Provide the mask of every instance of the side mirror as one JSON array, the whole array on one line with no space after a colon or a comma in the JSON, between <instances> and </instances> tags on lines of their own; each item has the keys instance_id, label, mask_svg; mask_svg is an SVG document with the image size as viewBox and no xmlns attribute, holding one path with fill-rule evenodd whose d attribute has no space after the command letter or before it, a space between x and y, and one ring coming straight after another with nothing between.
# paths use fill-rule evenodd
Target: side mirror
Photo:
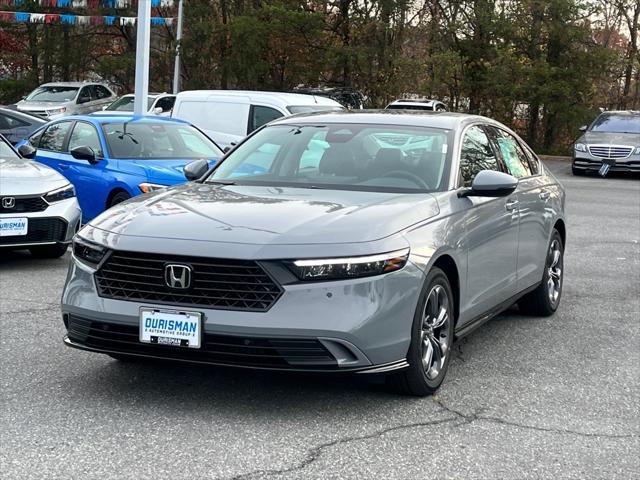
<instances>
[{"instance_id":1,"label":"side mirror","mask_svg":"<svg viewBox=\"0 0 640 480\"><path fill-rule=\"evenodd\" d=\"M237 142L230 142L230 145L223 148L223 153L227 153L237 146Z\"/></svg>"},{"instance_id":2,"label":"side mirror","mask_svg":"<svg viewBox=\"0 0 640 480\"><path fill-rule=\"evenodd\" d=\"M579 130L579 131L583 132L587 132L586 131L588 127L587 125L584 125L580 127Z\"/></svg>"},{"instance_id":3,"label":"side mirror","mask_svg":"<svg viewBox=\"0 0 640 480\"><path fill-rule=\"evenodd\" d=\"M93 149L87 146L80 146L74 148L70 150L70 154L76 159L85 160L92 164L98 163Z\"/></svg>"},{"instance_id":4,"label":"side mirror","mask_svg":"<svg viewBox=\"0 0 640 480\"><path fill-rule=\"evenodd\" d=\"M106 105L102 107L102 109L103 111L107 109L108 107L108 105Z\"/></svg>"},{"instance_id":5,"label":"side mirror","mask_svg":"<svg viewBox=\"0 0 640 480\"><path fill-rule=\"evenodd\" d=\"M470 189L466 189L458 193L458 197L480 196L483 197L500 197L509 195L515 190L518 184L518 180L514 177L505 173L489 170L483 170L478 172L473 181Z\"/></svg>"},{"instance_id":6,"label":"side mirror","mask_svg":"<svg viewBox=\"0 0 640 480\"><path fill-rule=\"evenodd\" d=\"M185 176L188 181L194 181L200 179L209 169L209 163L205 160L201 159L192 162L184 166L184 172Z\"/></svg>"},{"instance_id":7,"label":"side mirror","mask_svg":"<svg viewBox=\"0 0 640 480\"><path fill-rule=\"evenodd\" d=\"M156 115L158 115L164 112L163 108L161 107L156 107L153 109L153 113Z\"/></svg>"},{"instance_id":8,"label":"side mirror","mask_svg":"<svg viewBox=\"0 0 640 480\"><path fill-rule=\"evenodd\" d=\"M31 159L35 157L38 150L31 145L29 144L22 144L18 149L18 151L23 158Z\"/></svg>"}]
</instances>

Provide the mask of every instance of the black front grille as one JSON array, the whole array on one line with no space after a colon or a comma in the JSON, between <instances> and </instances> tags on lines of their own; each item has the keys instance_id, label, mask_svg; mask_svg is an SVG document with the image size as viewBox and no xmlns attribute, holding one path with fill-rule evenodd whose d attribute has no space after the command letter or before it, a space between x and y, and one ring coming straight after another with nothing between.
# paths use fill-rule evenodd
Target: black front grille
<instances>
[{"instance_id":1,"label":"black front grille","mask_svg":"<svg viewBox=\"0 0 640 480\"><path fill-rule=\"evenodd\" d=\"M55 218L28 218L28 230L27 235L20 235L4 236L0 237L0 245L20 244L27 243L56 242L61 242L65 240L67 228L67 222L61 219Z\"/></svg>"},{"instance_id":2,"label":"black front grille","mask_svg":"<svg viewBox=\"0 0 640 480\"><path fill-rule=\"evenodd\" d=\"M0 213L5 214L17 213L38 212L44 211L49 205L39 196L32 196L30 197L0 197ZM11 200L16 203L11 207L4 207L3 205L8 203L2 200L7 199Z\"/></svg>"},{"instance_id":3,"label":"black front grille","mask_svg":"<svg viewBox=\"0 0 640 480\"><path fill-rule=\"evenodd\" d=\"M249 311L266 311L272 306L282 293L282 289L265 271L256 261L177 256L131 252L112 251L105 262L96 273L97 286L100 296L108 298L185 306L201 306L222 309ZM165 268L166 264L177 264L190 266L192 272L190 288L183 290L171 288L165 283Z\"/></svg>"},{"instance_id":4,"label":"black front grille","mask_svg":"<svg viewBox=\"0 0 640 480\"><path fill-rule=\"evenodd\" d=\"M337 361L321 342L313 338L268 338L222 335L204 334L201 349L193 349L143 343L139 342L139 327L99 322L69 314L67 322L68 336L74 342L92 348L126 354L148 355L170 359L187 360L224 365L285 369L295 368L314 369L337 369Z\"/></svg>"}]
</instances>

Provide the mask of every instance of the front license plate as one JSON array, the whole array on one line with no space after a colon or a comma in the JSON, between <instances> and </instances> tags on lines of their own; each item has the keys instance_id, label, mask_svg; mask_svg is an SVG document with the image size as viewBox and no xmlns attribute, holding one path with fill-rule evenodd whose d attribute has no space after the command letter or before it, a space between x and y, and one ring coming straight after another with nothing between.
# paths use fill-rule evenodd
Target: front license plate
<instances>
[{"instance_id":1,"label":"front license plate","mask_svg":"<svg viewBox=\"0 0 640 480\"><path fill-rule=\"evenodd\" d=\"M197 312L189 312L160 309L140 308L140 319L139 340L144 343L148 343L190 348L200 348L201 344L201 327L202 329L201 313Z\"/></svg>"},{"instance_id":2,"label":"front license plate","mask_svg":"<svg viewBox=\"0 0 640 480\"><path fill-rule=\"evenodd\" d=\"M28 218L24 217L15 217L13 218L4 218L0 219L0 236L22 236L27 235L28 229Z\"/></svg>"}]
</instances>

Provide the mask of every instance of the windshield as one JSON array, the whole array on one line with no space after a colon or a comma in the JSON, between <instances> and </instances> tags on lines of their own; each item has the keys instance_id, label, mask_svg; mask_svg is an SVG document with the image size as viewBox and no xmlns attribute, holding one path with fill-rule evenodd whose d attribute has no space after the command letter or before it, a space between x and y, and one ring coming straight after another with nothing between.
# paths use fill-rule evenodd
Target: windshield
<instances>
[{"instance_id":1,"label":"windshield","mask_svg":"<svg viewBox=\"0 0 640 480\"><path fill-rule=\"evenodd\" d=\"M222 156L221 150L208 138L195 128L189 125L164 122L146 123L124 122L107 123L102 126L110 153L112 158L143 159L216 159Z\"/></svg>"},{"instance_id":2,"label":"windshield","mask_svg":"<svg viewBox=\"0 0 640 480\"><path fill-rule=\"evenodd\" d=\"M398 126L351 124L327 124L323 125L277 125L265 128L237 147L205 181L209 182L293 186L312 188L329 188L353 190L414 192L434 191L446 189L449 171L451 132L443 129Z\"/></svg>"},{"instance_id":3,"label":"windshield","mask_svg":"<svg viewBox=\"0 0 640 480\"><path fill-rule=\"evenodd\" d=\"M330 111L332 110L337 111L344 110L344 108L339 106L333 105L303 105L301 106L286 106L287 110L292 114L305 113L320 111Z\"/></svg>"},{"instance_id":4,"label":"windshield","mask_svg":"<svg viewBox=\"0 0 640 480\"><path fill-rule=\"evenodd\" d=\"M8 159L12 159L19 158L19 157L15 152L11 146L1 138L0 139L0 158Z\"/></svg>"},{"instance_id":5,"label":"windshield","mask_svg":"<svg viewBox=\"0 0 640 480\"><path fill-rule=\"evenodd\" d=\"M119 111L134 112L134 99L136 99L132 96L130 97L122 97L114 102L108 106L106 110L111 111ZM147 109L150 109L153 104L155 97L148 97Z\"/></svg>"},{"instance_id":6,"label":"windshield","mask_svg":"<svg viewBox=\"0 0 640 480\"><path fill-rule=\"evenodd\" d=\"M600 114L592 124L589 130L596 132L623 133L636 133L640 134L640 115L629 115L607 114Z\"/></svg>"},{"instance_id":7,"label":"windshield","mask_svg":"<svg viewBox=\"0 0 640 480\"><path fill-rule=\"evenodd\" d=\"M74 100L78 91L78 87L58 86L43 86L36 89L26 97L26 101L51 102L68 102Z\"/></svg>"}]
</instances>

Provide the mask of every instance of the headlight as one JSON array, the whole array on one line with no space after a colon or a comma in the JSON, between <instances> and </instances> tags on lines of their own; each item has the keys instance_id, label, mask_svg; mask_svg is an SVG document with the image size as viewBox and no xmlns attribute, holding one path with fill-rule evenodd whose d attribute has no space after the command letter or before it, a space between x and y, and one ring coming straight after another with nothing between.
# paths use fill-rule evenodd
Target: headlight
<instances>
[{"instance_id":1,"label":"headlight","mask_svg":"<svg viewBox=\"0 0 640 480\"><path fill-rule=\"evenodd\" d=\"M44 199L50 204L70 198L77 196L73 185L70 184L55 190L49 192L44 195Z\"/></svg>"},{"instance_id":2,"label":"headlight","mask_svg":"<svg viewBox=\"0 0 640 480\"><path fill-rule=\"evenodd\" d=\"M635 149L635 154L640 154L640 146Z\"/></svg>"},{"instance_id":3,"label":"headlight","mask_svg":"<svg viewBox=\"0 0 640 480\"><path fill-rule=\"evenodd\" d=\"M100 262L107 252L107 248L87 241L75 235L73 242L73 254L78 260L82 261L90 266L95 268Z\"/></svg>"},{"instance_id":4,"label":"headlight","mask_svg":"<svg viewBox=\"0 0 640 480\"><path fill-rule=\"evenodd\" d=\"M336 280L372 276L395 271L403 268L407 261L410 249L404 249L396 251L377 255L341 258L310 260L298 260L290 262L287 265L298 278L303 281L313 281Z\"/></svg>"},{"instance_id":5,"label":"headlight","mask_svg":"<svg viewBox=\"0 0 640 480\"><path fill-rule=\"evenodd\" d=\"M66 107L60 107L58 108L47 109L45 113L49 116L58 115L63 113L66 111Z\"/></svg>"},{"instance_id":6,"label":"headlight","mask_svg":"<svg viewBox=\"0 0 640 480\"><path fill-rule=\"evenodd\" d=\"M158 184L148 183L145 182L138 185L139 189L144 193L148 193L162 189L166 188L167 186Z\"/></svg>"},{"instance_id":7,"label":"headlight","mask_svg":"<svg viewBox=\"0 0 640 480\"><path fill-rule=\"evenodd\" d=\"M580 143L576 143L574 146L575 151L585 152L587 151L586 146L585 144Z\"/></svg>"}]
</instances>

